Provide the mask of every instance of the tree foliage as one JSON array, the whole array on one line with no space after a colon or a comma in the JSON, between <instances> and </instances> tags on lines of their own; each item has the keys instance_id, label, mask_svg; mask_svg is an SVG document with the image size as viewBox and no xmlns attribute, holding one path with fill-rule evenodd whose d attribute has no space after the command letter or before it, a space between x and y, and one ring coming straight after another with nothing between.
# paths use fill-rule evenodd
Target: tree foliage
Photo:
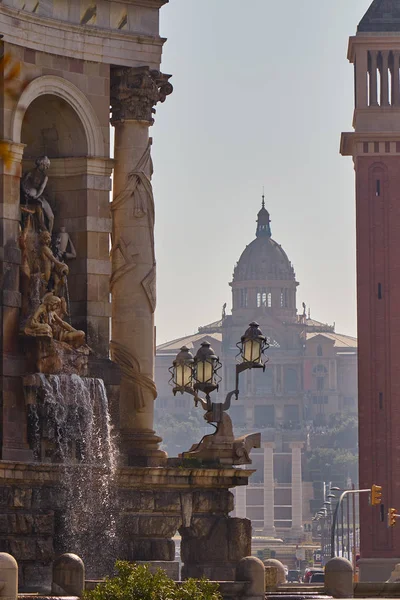
<instances>
[{"instance_id":1,"label":"tree foliage","mask_svg":"<svg viewBox=\"0 0 400 600\"><path fill-rule=\"evenodd\" d=\"M93 590L84 592L83 600L222 600L218 584L205 579L189 579L181 583L177 583L170 579L162 569L158 569L155 574L151 573L147 565L138 565L122 561L116 561L116 577L108 578Z\"/></svg>"},{"instance_id":2,"label":"tree foliage","mask_svg":"<svg viewBox=\"0 0 400 600\"><path fill-rule=\"evenodd\" d=\"M189 450L192 445L198 443L205 434L212 434L216 430L211 426L207 425L203 417L204 411L200 408L193 408L188 412L182 410L182 414L176 415L160 411L157 411L155 417L155 429L163 440L162 449L167 451L169 456L176 456L181 453Z\"/></svg>"}]
</instances>

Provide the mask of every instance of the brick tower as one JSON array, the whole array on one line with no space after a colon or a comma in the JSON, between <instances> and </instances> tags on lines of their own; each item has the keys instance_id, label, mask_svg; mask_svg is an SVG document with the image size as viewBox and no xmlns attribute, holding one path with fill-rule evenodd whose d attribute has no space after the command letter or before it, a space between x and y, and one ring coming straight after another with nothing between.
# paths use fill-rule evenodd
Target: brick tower
<instances>
[{"instance_id":1,"label":"brick tower","mask_svg":"<svg viewBox=\"0 0 400 600\"><path fill-rule=\"evenodd\" d=\"M370 488L373 482L383 486L383 500L386 513L389 506L400 509L400 456L399 447L400 425L400 87L399 83L400 51L400 0L374 0L358 27L357 34L350 38L348 56L355 69L355 91L354 132L342 134L340 154L353 157L356 176L357 270L359 362L359 414L360 488ZM386 521L381 523L379 511L369 506L364 494L360 501L361 547L360 573L361 581L382 581L387 579L395 563L400 562L400 528L388 529Z\"/></svg>"}]
</instances>

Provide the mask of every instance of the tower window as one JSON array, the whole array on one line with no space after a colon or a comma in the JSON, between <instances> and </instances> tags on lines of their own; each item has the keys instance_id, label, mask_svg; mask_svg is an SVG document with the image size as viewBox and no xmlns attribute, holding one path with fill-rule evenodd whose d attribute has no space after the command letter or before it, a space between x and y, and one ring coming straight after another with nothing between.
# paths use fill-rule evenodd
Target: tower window
<instances>
[{"instance_id":1,"label":"tower window","mask_svg":"<svg viewBox=\"0 0 400 600\"><path fill-rule=\"evenodd\" d=\"M280 303L281 308L287 308L288 306L288 289L286 288L282 289L281 288Z\"/></svg>"},{"instance_id":2,"label":"tower window","mask_svg":"<svg viewBox=\"0 0 400 600\"><path fill-rule=\"evenodd\" d=\"M323 377L317 377L317 391L322 391L324 388L324 382L325 378Z\"/></svg>"},{"instance_id":3,"label":"tower window","mask_svg":"<svg viewBox=\"0 0 400 600\"><path fill-rule=\"evenodd\" d=\"M268 299L270 295L265 288L261 288L263 289L257 291L257 307L263 307L270 306L270 304L268 304Z\"/></svg>"},{"instance_id":4,"label":"tower window","mask_svg":"<svg viewBox=\"0 0 400 600\"><path fill-rule=\"evenodd\" d=\"M245 288L240 290L240 305L243 309L244 308L248 306L248 293L247 288Z\"/></svg>"},{"instance_id":5,"label":"tower window","mask_svg":"<svg viewBox=\"0 0 400 600\"><path fill-rule=\"evenodd\" d=\"M322 357L323 355L323 350L321 345L318 345L317 350L317 356Z\"/></svg>"},{"instance_id":6,"label":"tower window","mask_svg":"<svg viewBox=\"0 0 400 600\"><path fill-rule=\"evenodd\" d=\"M381 193L381 182L378 178L378 180L376 180L376 196L379 197L380 197Z\"/></svg>"},{"instance_id":7,"label":"tower window","mask_svg":"<svg viewBox=\"0 0 400 600\"><path fill-rule=\"evenodd\" d=\"M268 308L271 308L272 306L272 294L270 291L267 295L267 304Z\"/></svg>"}]
</instances>

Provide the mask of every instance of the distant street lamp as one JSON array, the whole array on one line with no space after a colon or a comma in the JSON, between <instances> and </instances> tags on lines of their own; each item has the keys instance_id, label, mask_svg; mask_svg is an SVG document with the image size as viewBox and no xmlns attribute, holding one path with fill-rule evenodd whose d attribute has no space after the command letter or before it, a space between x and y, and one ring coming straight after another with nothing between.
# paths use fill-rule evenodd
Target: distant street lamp
<instances>
[{"instance_id":1,"label":"distant street lamp","mask_svg":"<svg viewBox=\"0 0 400 600\"><path fill-rule=\"evenodd\" d=\"M203 342L194 357L187 347L183 346L173 362L172 366L169 370L171 374L170 382L173 387L173 394L186 392L194 397L195 405L203 399L198 396L199 390L206 395L207 406L211 409L210 393L218 389L221 379L218 373L222 365L218 357L208 342ZM223 410L227 410L230 405L230 400L234 394L238 400L239 390L239 375L246 370L256 368L262 368L265 372L265 367L267 360L264 355L269 345L257 322L252 322L242 337L240 342L236 344L239 350L237 357L240 361L236 366L235 390L229 392L223 405Z\"/></svg>"}]
</instances>

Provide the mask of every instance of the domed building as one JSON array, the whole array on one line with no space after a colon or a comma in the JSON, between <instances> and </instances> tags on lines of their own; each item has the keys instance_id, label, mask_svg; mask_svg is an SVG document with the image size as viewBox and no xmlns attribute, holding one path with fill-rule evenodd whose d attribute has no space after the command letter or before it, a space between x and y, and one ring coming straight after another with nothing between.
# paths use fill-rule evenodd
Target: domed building
<instances>
[{"instance_id":1,"label":"domed building","mask_svg":"<svg viewBox=\"0 0 400 600\"><path fill-rule=\"evenodd\" d=\"M276 535L286 540L298 541L310 530L312 517L323 501L322 481L308 468L305 453L333 414L357 411L357 338L335 333L335 327L312 319L304 306L298 314L296 298L298 284L294 268L282 246L272 238L270 216L263 197L261 209L258 213L255 237L243 252L234 268L231 285L232 293L232 313L228 315L223 311L222 319L200 328L196 334L168 342L158 346L156 360L157 408L180 414L192 404L192 398L179 395L174 398L168 385L168 369L181 346L186 345L194 354L204 340L209 342L220 357L223 367L219 396L220 401L235 387L236 344L252 320L259 324L270 345L266 370L256 369L245 371L240 378L240 393L238 401L233 401L229 412L237 435L255 431L262 432L262 448L252 452L253 468L257 469L248 487L236 489L236 515L250 518L255 529L261 530L267 535Z\"/></svg>"}]
</instances>

